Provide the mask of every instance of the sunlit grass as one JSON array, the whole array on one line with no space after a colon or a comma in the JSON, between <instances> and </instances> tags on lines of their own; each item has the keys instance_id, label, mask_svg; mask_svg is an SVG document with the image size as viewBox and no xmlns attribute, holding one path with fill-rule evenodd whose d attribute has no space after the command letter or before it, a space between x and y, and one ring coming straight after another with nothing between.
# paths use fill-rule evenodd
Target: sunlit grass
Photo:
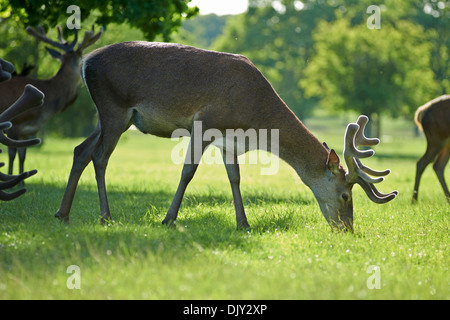
<instances>
[{"instance_id":1,"label":"sunlit grass","mask_svg":"<svg viewBox=\"0 0 450 320\"><path fill-rule=\"evenodd\" d=\"M433 171L429 168L424 174L418 204L410 205L416 161L426 147L420 138L393 138L377 147L377 155L367 162L376 169L390 168L393 172L379 188L383 191L400 190L398 198L384 206L372 203L358 187L354 188L355 234L332 232L322 216L310 190L302 184L292 169L282 162L278 175L262 176L258 165L242 165L241 170L241 187L251 231L237 231L231 192L224 167L220 165L201 165L188 189L181 208L176 229L161 225L179 181L181 166L173 164L170 159L171 149L177 142L143 135L136 132L126 132L111 158L107 172L108 193L114 224L102 225L98 222L99 206L93 169L90 165L82 176L71 213L71 224L67 226L53 218L62 197L72 162L72 150L82 139L47 139L44 145L29 152L26 164L27 169L37 168L39 173L27 181L28 192L16 201L0 203L0 299L305 299L450 299L449 260L449 208ZM66 285L69 265L78 265L81 271L81 290L69 290ZM368 289L368 266L379 266L381 289ZM342 137L324 137L340 152Z\"/></svg>"}]
</instances>

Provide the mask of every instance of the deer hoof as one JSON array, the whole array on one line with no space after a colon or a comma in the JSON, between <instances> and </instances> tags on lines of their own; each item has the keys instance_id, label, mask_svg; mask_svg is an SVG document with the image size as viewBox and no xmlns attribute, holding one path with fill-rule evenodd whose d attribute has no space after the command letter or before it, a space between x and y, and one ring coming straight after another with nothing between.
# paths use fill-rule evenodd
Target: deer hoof
<instances>
[{"instance_id":1,"label":"deer hoof","mask_svg":"<svg viewBox=\"0 0 450 320\"><path fill-rule=\"evenodd\" d=\"M238 223L237 226L237 230L248 231L252 230L251 229L250 225L246 222L242 223Z\"/></svg>"},{"instance_id":2,"label":"deer hoof","mask_svg":"<svg viewBox=\"0 0 450 320\"><path fill-rule=\"evenodd\" d=\"M56 218L62 221L67 224L69 223L69 217L68 215L64 215L59 211L53 216Z\"/></svg>"},{"instance_id":3,"label":"deer hoof","mask_svg":"<svg viewBox=\"0 0 450 320\"><path fill-rule=\"evenodd\" d=\"M162 222L162 224L166 225L170 227L175 227L176 225L176 221L175 219L171 219L166 217Z\"/></svg>"}]
</instances>

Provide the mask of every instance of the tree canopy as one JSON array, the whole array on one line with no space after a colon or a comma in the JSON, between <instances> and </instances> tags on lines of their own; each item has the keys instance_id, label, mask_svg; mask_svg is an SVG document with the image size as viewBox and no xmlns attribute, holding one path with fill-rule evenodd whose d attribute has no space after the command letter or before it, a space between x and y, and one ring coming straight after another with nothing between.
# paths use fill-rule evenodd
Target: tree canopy
<instances>
[{"instance_id":1,"label":"tree canopy","mask_svg":"<svg viewBox=\"0 0 450 320\"><path fill-rule=\"evenodd\" d=\"M180 26L182 21L193 16L198 13L198 7L188 7L188 0L79 0L70 2L59 0L0 0L0 15L3 19L11 17L19 21L25 26L30 25L34 26L40 24L52 27L66 20L68 16L66 12L68 5L76 5L80 8L82 20L86 19L91 15L95 16L94 22L105 27L112 23L120 24L126 23L141 30L147 40L153 40L157 35L161 35L165 41L169 40L170 36L174 29Z\"/></svg>"},{"instance_id":2,"label":"tree canopy","mask_svg":"<svg viewBox=\"0 0 450 320\"><path fill-rule=\"evenodd\" d=\"M200 16L187 20L199 11L188 6L189 0L129 0L81 0L72 2L81 8L82 29L86 29L93 23L108 26L97 46L105 45L114 42L145 39L172 40L209 49L244 54L261 70L292 110L302 119L313 115L315 110L339 112L352 111L373 116L388 114L394 116L406 115L410 119L418 106L439 95L450 92L450 2L446 0L387 0L381 1L363 0L250 0L246 13L234 16ZM58 65L41 49L38 54L35 43L23 30L26 25L41 24L47 27L49 36L56 37L54 26L59 23L64 24L69 16L65 11L69 3L59 0L0 0L0 55L14 62L19 69L28 56L34 56L32 63L39 64L39 76L50 76ZM372 13L368 8L374 4L379 12L379 29L368 28ZM89 96L81 91L79 101L75 107L81 109L88 104ZM57 118L72 120L71 109ZM67 129L70 125L58 125L58 130ZM71 37L72 32L65 27L67 39Z\"/></svg>"},{"instance_id":3,"label":"tree canopy","mask_svg":"<svg viewBox=\"0 0 450 320\"><path fill-rule=\"evenodd\" d=\"M449 57L450 37L450 3L445 1L423 0L386 0L377 6L380 29L370 28L373 0L300 1L296 0L250 0L248 12L229 19L223 33L213 44L214 49L244 54L264 73L286 103L302 118L309 116L318 105L330 111L350 110L371 115L389 114L393 116L406 115L410 117L418 106L437 96L450 91L450 61Z\"/></svg>"}]
</instances>

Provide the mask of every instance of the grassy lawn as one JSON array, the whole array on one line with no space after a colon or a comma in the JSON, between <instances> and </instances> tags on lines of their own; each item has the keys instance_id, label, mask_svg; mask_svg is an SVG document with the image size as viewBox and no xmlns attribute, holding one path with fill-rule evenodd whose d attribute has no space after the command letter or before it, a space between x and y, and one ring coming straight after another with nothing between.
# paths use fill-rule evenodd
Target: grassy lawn
<instances>
[{"instance_id":1,"label":"grassy lawn","mask_svg":"<svg viewBox=\"0 0 450 320\"><path fill-rule=\"evenodd\" d=\"M378 188L382 191L400 190L397 199L385 205L373 204L358 186L354 187L355 234L332 232L324 219L312 194L288 165L282 162L277 175L261 176L259 165L241 165L241 187L251 231L237 231L230 187L223 165L201 165L188 189L179 214L176 228L169 228L161 224L177 187L182 166L171 163L171 151L177 142L129 131L123 136L111 158L107 173L108 195L114 221L112 225L99 225L99 205L92 164L88 167L81 178L72 209L70 226L62 224L53 217L60 204L72 162L73 148L83 140L48 138L42 146L29 151L26 163L26 169L38 169L39 173L27 181L28 192L16 201L0 203L0 299L450 299L449 256L449 207L431 165L423 175L418 204L410 205L416 163L425 150L425 138L387 131L375 157L364 162L376 169L390 168L392 172ZM309 124L318 137L342 154L344 123L338 122L335 131L321 130L312 120ZM81 289L68 289L67 282L71 274L66 271L72 265L79 266ZM378 288L370 288L375 276L380 280ZM7 161L7 155L1 154L1 161Z\"/></svg>"}]
</instances>

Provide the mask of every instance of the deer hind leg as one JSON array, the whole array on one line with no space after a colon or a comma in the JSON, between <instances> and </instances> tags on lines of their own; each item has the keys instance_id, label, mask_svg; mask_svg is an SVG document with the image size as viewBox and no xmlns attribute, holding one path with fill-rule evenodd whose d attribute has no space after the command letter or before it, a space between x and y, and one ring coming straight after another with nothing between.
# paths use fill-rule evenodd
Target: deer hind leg
<instances>
[{"instance_id":1,"label":"deer hind leg","mask_svg":"<svg viewBox=\"0 0 450 320\"><path fill-rule=\"evenodd\" d=\"M430 163L435 159L438 152L442 149L441 145L434 144L429 140L431 139L427 139L428 145L427 143L427 148L425 153L418 161L416 167L416 173L415 182L412 201L414 202L417 200L418 196L418 190L420 182L421 177L425 169L428 165Z\"/></svg>"},{"instance_id":2,"label":"deer hind leg","mask_svg":"<svg viewBox=\"0 0 450 320\"><path fill-rule=\"evenodd\" d=\"M109 159L117 144L122 133L128 129L130 125L130 121L131 117L127 114L126 110L121 112L119 109L115 109L108 118L109 121L101 121L101 131L96 145L92 153L92 157L97 183L101 214L101 222L103 223L111 219L110 210L107 197L105 177L106 169ZM112 107L109 111L113 109Z\"/></svg>"},{"instance_id":3,"label":"deer hind leg","mask_svg":"<svg viewBox=\"0 0 450 320\"><path fill-rule=\"evenodd\" d=\"M448 201L450 202L450 194L446 184L444 174L444 170L449 160L450 156L450 144L449 144L439 153L433 165L433 168L443 189Z\"/></svg>"},{"instance_id":4,"label":"deer hind leg","mask_svg":"<svg viewBox=\"0 0 450 320\"><path fill-rule=\"evenodd\" d=\"M202 132L196 133L196 131L201 129L194 127L192 130L189 145L186 156L181 175L181 178L176 192L171 204L163 221L161 222L164 224L171 225L175 223L177 218L178 213L184 194L189 183L192 179L197 169L203 153L206 148L210 143L202 140L197 142L195 138L196 134L202 137Z\"/></svg>"},{"instance_id":5,"label":"deer hind leg","mask_svg":"<svg viewBox=\"0 0 450 320\"><path fill-rule=\"evenodd\" d=\"M241 194L240 189L240 173L238 159L235 153L227 155L225 151L222 151L222 155L231 187L232 191L234 205L235 207L237 226L238 229L246 229L250 228L246 217Z\"/></svg>"},{"instance_id":6,"label":"deer hind leg","mask_svg":"<svg viewBox=\"0 0 450 320\"><path fill-rule=\"evenodd\" d=\"M98 124L96 128L86 140L74 149L73 165L70 174L65 192L59 209L55 215L55 217L60 219L67 223L69 222L69 215L75 193L78 183L80 177L86 167L90 162L92 153L97 142L100 134L100 124Z\"/></svg>"}]
</instances>

